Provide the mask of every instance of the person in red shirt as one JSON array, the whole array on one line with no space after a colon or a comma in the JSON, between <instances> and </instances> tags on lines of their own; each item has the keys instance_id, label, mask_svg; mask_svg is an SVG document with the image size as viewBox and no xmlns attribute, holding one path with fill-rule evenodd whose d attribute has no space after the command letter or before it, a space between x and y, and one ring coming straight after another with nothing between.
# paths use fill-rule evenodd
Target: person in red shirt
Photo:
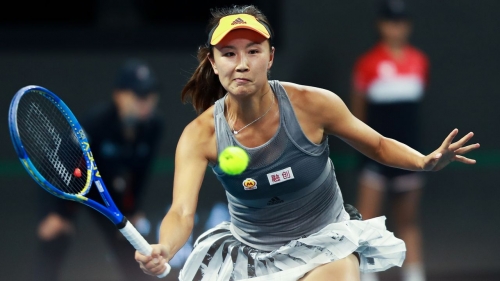
<instances>
[{"instance_id":1,"label":"person in red shirt","mask_svg":"<svg viewBox=\"0 0 500 281\"><path fill-rule=\"evenodd\" d=\"M385 136L395 139L417 149L421 149L419 142L419 111L428 82L429 64L427 56L420 50L410 44L409 39L411 32L411 19L404 2L396 0L384 0L381 4L377 20L377 25L380 36L379 41L369 50L360 56L354 65L353 88L351 99L351 109L354 115ZM423 173L393 168L382 165L364 156L360 171L356 206L365 220L379 216L383 210L383 201L387 193L390 200L397 236L406 242L407 253L402 272L404 281L425 281L422 250L422 240L419 222L419 207L421 192L424 182ZM378 280L377 276L373 274L363 276L363 280Z\"/></svg>"}]
</instances>

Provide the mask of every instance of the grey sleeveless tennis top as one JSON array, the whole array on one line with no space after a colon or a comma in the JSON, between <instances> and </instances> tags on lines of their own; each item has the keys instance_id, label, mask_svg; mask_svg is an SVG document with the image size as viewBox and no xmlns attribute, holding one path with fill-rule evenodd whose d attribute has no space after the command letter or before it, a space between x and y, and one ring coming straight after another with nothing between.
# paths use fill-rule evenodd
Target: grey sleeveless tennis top
<instances>
[{"instance_id":1,"label":"grey sleeveless tennis top","mask_svg":"<svg viewBox=\"0 0 500 281\"><path fill-rule=\"evenodd\" d=\"M226 191L231 219L231 232L240 241L260 250L271 251L285 244L291 240L317 232L328 224L340 221L343 213L343 200L336 178L333 165L329 157L329 150L327 138L319 145L312 142L305 136L298 122L286 91L278 80L270 80L270 85L277 99L280 113L280 124L276 133L269 141L260 146L252 148L245 147L235 139L224 115L224 97L216 101L214 111L215 128L218 154L227 146L238 146L247 151L251 158L248 167L241 175L231 176L223 173L217 163L210 164L213 171L222 184Z\"/></svg>"}]
</instances>

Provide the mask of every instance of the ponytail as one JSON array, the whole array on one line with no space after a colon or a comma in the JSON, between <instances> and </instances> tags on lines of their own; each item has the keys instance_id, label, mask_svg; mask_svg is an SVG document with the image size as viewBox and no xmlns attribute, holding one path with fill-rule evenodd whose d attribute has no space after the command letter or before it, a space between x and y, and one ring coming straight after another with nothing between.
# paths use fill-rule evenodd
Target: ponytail
<instances>
[{"instance_id":1,"label":"ponytail","mask_svg":"<svg viewBox=\"0 0 500 281\"><path fill-rule=\"evenodd\" d=\"M203 45L198 50L197 57L199 64L193 74L184 87L181 93L181 101L184 103L191 103L198 114L200 114L211 106L219 99L223 97L225 90L221 84L218 77L214 72L208 57L211 51L209 46Z\"/></svg>"}]
</instances>

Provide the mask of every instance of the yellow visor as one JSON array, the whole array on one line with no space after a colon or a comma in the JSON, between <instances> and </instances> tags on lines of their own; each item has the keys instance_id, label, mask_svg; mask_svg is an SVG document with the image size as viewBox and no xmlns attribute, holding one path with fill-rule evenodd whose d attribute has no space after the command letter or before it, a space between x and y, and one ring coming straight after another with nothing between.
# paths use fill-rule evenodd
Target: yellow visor
<instances>
[{"instance_id":1,"label":"yellow visor","mask_svg":"<svg viewBox=\"0 0 500 281\"><path fill-rule=\"evenodd\" d=\"M268 39L271 37L270 32L263 23L257 20L254 16L247 14L234 14L236 15L231 15L221 18L217 27L213 30L209 36L210 44L215 45L219 43L230 31L241 28L253 30Z\"/></svg>"}]
</instances>

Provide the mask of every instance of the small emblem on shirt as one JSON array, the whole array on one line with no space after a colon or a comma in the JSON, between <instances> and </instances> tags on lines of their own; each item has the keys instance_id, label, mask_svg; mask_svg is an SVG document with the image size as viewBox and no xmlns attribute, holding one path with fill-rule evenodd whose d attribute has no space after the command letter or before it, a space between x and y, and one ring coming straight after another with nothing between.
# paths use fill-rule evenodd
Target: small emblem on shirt
<instances>
[{"instance_id":1,"label":"small emblem on shirt","mask_svg":"<svg viewBox=\"0 0 500 281\"><path fill-rule=\"evenodd\" d=\"M248 178L243 181L243 185L245 190L253 190L257 189L257 184L256 180L249 178Z\"/></svg>"},{"instance_id":2,"label":"small emblem on shirt","mask_svg":"<svg viewBox=\"0 0 500 281\"><path fill-rule=\"evenodd\" d=\"M274 197L272 198L268 201L267 205L273 205L277 204L282 203L285 201L283 200L278 197Z\"/></svg>"},{"instance_id":3,"label":"small emblem on shirt","mask_svg":"<svg viewBox=\"0 0 500 281\"><path fill-rule=\"evenodd\" d=\"M294 179L294 176L291 167L289 167L275 172L269 173L267 175L269 182L270 185L278 184L279 183L293 179Z\"/></svg>"}]
</instances>

